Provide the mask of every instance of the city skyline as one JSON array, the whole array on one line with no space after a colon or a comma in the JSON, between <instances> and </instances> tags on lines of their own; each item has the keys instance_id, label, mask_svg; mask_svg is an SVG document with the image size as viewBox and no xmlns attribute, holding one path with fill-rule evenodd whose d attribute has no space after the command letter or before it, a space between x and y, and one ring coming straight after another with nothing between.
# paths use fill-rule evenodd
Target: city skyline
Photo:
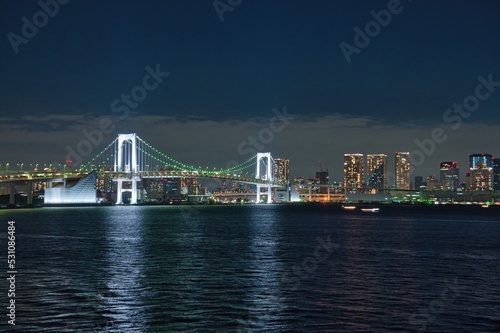
<instances>
[{"instance_id":1,"label":"city skyline","mask_svg":"<svg viewBox=\"0 0 500 333\"><path fill-rule=\"evenodd\" d=\"M498 108L500 97L499 46L498 41L500 3L493 1L453 4L426 2L400 2L385 27L375 21L387 9L388 1L344 3L288 1L242 3L221 15L211 4L122 1L120 6L90 2L47 1L2 2L0 29L3 39L0 49L3 55L0 109L0 139L2 143L2 164L64 162L70 149L74 150L96 130L101 130L102 138L94 135L90 156L97 153L119 133L140 133L148 142L157 142L158 148L186 164L222 167L233 161L244 162L255 151L272 151L274 156L285 156L291 160L291 175L315 175L318 160L329 162L331 179L343 179L341 155L352 150L362 153L382 152L388 155L388 166L393 165L393 151L409 151L414 158L412 168L415 176L436 173L435 164L453 159L465 167L469 152L487 152L500 156L496 143L500 127ZM369 22L380 25L380 31L362 46L364 30ZM355 53L346 56L346 44L358 48Z\"/></svg>"},{"instance_id":2,"label":"city skyline","mask_svg":"<svg viewBox=\"0 0 500 333\"><path fill-rule=\"evenodd\" d=\"M468 155L468 170L460 172L457 161L445 162L439 162L438 170L440 177L436 179L436 171L425 174L416 174L412 168L408 152L395 152L394 169L387 169L387 154L366 154L366 162L363 153L344 153L343 173L340 178L330 178L327 161L325 164L326 170L323 171L321 162L319 162L320 171L315 171L317 179L319 173L325 173L329 183L345 183L346 176L355 179L355 183L347 186L360 187L364 186L375 189L398 187L397 179L398 167L397 156L403 156L404 162L399 167L406 170L404 184L409 184L412 189L417 188L415 177L433 177L441 186L445 187L444 178L451 177L445 184L454 184L455 189L457 184L465 184L472 171L478 169L471 166L479 164L479 170L487 165L490 173L487 187L500 189L500 158L496 158L490 153L476 153ZM71 165L72 161L60 162L55 161L51 164L47 163L0 163L0 172L9 170L11 172L39 169L50 167L56 169L63 170L68 167L76 167L81 165ZM291 180L295 177L313 179L314 175L298 175L290 172L290 159L281 157L273 157L274 163L273 169L274 177ZM159 170L163 170L163 165L159 162L155 165ZM444 170L454 170L449 174ZM387 186L380 186L381 182ZM238 162L234 160L230 163Z\"/></svg>"},{"instance_id":3,"label":"city skyline","mask_svg":"<svg viewBox=\"0 0 500 333\"><path fill-rule=\"evenodd\" d=\"M0 211L3 217L4 253L8 266L4 272L4 324L20 331L47 332L366 332L371 331L498 332L500 233L500 0L377 0L373 1L243 0L171 1L153 0L4 0L0 4Z\"/></svg>"}]
</instances>

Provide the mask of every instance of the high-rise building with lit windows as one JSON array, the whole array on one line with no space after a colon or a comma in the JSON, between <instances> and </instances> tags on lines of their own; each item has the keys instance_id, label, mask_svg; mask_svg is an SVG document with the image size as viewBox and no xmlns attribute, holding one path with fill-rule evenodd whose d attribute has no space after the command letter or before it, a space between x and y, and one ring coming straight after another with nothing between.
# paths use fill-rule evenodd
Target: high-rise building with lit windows
<instances>
[{"instance_id":1,"label":"high-rise building with lit windows","mask_svg":"<svg viewBox=\"0 0 500 333\"><path fill-rule=\"evenodd\" d=\"M366 184L368 188L377 189L383 189L387 188L387 155L383 154L367 154L367 179Z\"/></svg>"},{"instance_id":2,"label":"high-rise building with lit windows","mask_svg":"<svg viewBox=\"0 0 500 333\"><path fill-rule=\"evenodd\" d=\"M493 156L490 154L481 153L479 154L473 154L469 156L469 165L470 169L487 168L492 168L493 166Z\"/></svg>"},{"instance_id":3,"label":"high-rise building with lit windows","mask_svg":"<svg viewBox=\"0 0 500 333\"><path fill-rule=\"evenodd\" d=\"M410 152L395 152L395 165L396 185L396 189L409 190L411 186L410 179Z\"/></svg>"},{"instance_id":4,"label":"high-rise building with lit windows","mask_svg":"<svg viewBox=\"0 0 500 333\"><path fill-rule=\"evenodd\" d=\"M184 194L190 195L194 195L198 194L199 189L199 185L198 178L186 178L182 177L184 178L180 178L180 183L181 193Z\"/></svg>"},{"instance_id":5,"label":"high-rise building with lit windows","mask_svg":"<svg viewBox=\"0 0 500 333\"><path fill-rule=\"evenodd\" d=\"M344 154L344 187L360 187L363 185L364 177L364 154L354 153L356 154Z\"/></svg>"},{"instance_id":6,"label":"high-rise building with lit windows","mask_svg":"<svg viewBox=\"0 0 500 333\"><path fill-rule=\"evenodd\" d=\"M440 190L441 188L441 183L440 181L436 179L436 175L429 175L428 177L427 175L426 188L429 191Z\"/></svg>"},{"instance_id":7,"label":"high-rise building with lit windows","mask_svg":"<svg viewBox=\"0 0 500 333\"><path fill-rule=\"evenodd\" d=\"M274 164L273 168L274 178L276 180L284 180L289 181L290 179L290 163L289 159L279 158L274 158Z\"/></svg>"},{"instance_id":8,"label":"high-rise building with lit windows","mask_svg":"<svg viewBox=\"0 0 500 333\"><path fill-rule=\"evenodd\" d=\"M441 187L443 190L454 191L459 187L459 170L457 162L453 161L449 162L440 162L440 177Z\"/></svg>"},{"instance_id":9,"label":"high-rise building with lit windows","mask_svg":"<svg viewBox=\"0 0 500 333\"><path fill-rule=\"evenodd\" d=\"M488 191L493 189L493 156L490 154L483 154L473 154L469 156L470 183L468 190L471 191Z\"/></svg>"},{"instance_id":10,"label":"high-rise building with lit windows","mask_svg":"<svg viewBox=\"0 0 500 333\"><path fill-rule=\"evenodd\" d=\"M500 191L500 158L494 158L493 161L493 189L496 191Z\"/></svg>"}]
</instances>

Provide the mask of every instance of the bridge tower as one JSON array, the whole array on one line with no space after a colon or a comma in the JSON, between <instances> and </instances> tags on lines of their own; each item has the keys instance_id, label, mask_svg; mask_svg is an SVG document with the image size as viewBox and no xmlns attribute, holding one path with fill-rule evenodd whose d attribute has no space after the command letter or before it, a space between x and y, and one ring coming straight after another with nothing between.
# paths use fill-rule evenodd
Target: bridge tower
<instances>
[{"instance_id":1,"label":"bridge tower","mask_svg":"<svg viewBox=\"0 0 500 333\"><path fill-rule=\"evenodd\" d=\"M122 204L123 202L122 196L123 192L131 192L131 204L137 204L137 182L141 179L138 175L137 142L137 137L135 133L129 134L119 134L117 144L117 152L115 152L114 172L119 172L123 175L112 180L117 182L117 204ZM123 182L131 182L131 189L123 189Z\"/></svg>"},{"instance_id":2,"label":"bridge tower","mask_svg":"<svg viewBox=\"0 0 500 333\"><path fill-rule=\"evenodd\" d=\"M257 184L257 203L261 202L260 201L260 191L262 187L267 187L267 192L268 194L267 199L267 203L272 203L272 184L274 180L272 162L273 164L273 159L270 152L264 153L257 153L257 160L255 177L258 179L265 180L268 184ZM261 173L261 163L265 167L265 171Z\"/></svg>"}]
</instances>

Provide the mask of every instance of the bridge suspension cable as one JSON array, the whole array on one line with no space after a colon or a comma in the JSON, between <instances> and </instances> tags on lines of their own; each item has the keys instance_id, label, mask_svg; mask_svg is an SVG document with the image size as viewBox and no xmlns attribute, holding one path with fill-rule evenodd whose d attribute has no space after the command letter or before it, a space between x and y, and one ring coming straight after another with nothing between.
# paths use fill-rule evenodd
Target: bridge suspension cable
<instances>
[{"instance_id":1,"label":"bridge suspension cable","mask_svg":"<svg viewBox=\"0 0 500 333\"><path fill-rule=\"evenodd\" d=\"M165 154L159 150L152 146L141 138L137 137L140 143L138 146L138 150L147 156L147 160L153 160L162 164L166 166L169 166L177 170L194 171L201 172L207 174L225 174L239 172L248 168L255 165L257 162L255 159L256 155L251 157L245 161L234 166L228 168L215 170L211 171L206 169L185 164Z\"/></svg>"},{"instance_id":2,"label":"bridge suspension cable","mask_svg":"<svg viewBox=\"0 0 500 333\"><path fill-rule=\"evenodd\" d=\"M138 171L156 171L160 167L171 168L176 171L182 171L195 172L210 175L239 174L243 171L257 165L256 154L243 162L227 168L215 169L211 170L207 167L205 168L185 164L169 156L152 146L137 135L137 142L136 146L137 158L137 166L126 165L127 171L137 170ZM79 167L77 171L88 171L101 169L105 171L112 170L120 164L118 160L120 151L125 161L128 161L133 153L130 141L123 141L120 145L117 137L106 147L88 162Z\"/></svg>"},{"instance_id":3,"label":"bridge suspension cable","mask_svg":"<svg viewBox=\"0 0 500 333\"><path fill-rule=\"evenodd\" d=\"M95 170L95 167L101 165L101 166L108 165L106 162L109 162L112 157L113 159L116 148L114 150L110 150L111 147L117 143L118 138L114 140L91 160L85 164L81 165L78 169L78 171L91 170ZM103 162L101 164L97 163L97 164L94 162L98 161L102 157L101 161Z\"/></svg>"}]
</instances>

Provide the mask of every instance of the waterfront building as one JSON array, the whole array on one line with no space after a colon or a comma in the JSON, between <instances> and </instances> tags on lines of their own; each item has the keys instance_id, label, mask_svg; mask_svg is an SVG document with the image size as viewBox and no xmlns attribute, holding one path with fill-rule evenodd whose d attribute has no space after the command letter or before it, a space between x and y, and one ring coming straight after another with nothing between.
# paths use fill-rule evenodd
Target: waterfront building
<instances>
[{"instance_id":1,"label":"waterfront building","mask_svg":"<svg viewBox=\"0 0 500 333\"><path fill-rule=\"evenodd\" d=\"M199 193L199 185L198 178L193 178L189 177L183 178L180 178L180 183L181 193L187 195L198 195Z\"/></svg>"},{"instance_id":2,"label":"waterfront building","mask_svg":"<svg viewBox=\"0 0 500 333\"><path fill-rule=\"evenodd\" d=\"M329 172L327 171L318 171L320 172L316 172L316 183L320 185L327 185L329 181Z\"/></svg>"},{"instance_id":3,"label":"waterfront building","mask_svg":"<svg viewBox=\"0 0 500 333\"><path fill-rule=\"evenodd\" d=\"M427 177L426 188L429 191L440 190L441 188L441 182L437 180L435 175L430 175Z\"/></svg>"},{"instance_id":4,"label":"waterfront building","mask_svg":"<svg viewBox=\"0 0 500 333\"><path fill-rule=\"evenodd\" d=\"M54 184L49 184L49 187L45 189L44 200L44 204L48 205L53 204L97 204L97 191L96 187L97 177L97 172L93 171L85 177L81 179L72 187L66 187L66 181L56 185Z\"/></svg>"},{"instance_id":5,"label":"waterfront building","mask_svg":"<svg viewBox=\"0 0 500 333\"><path fill-rule=\"evenodd\" d=\"M367 154L367 175L368 173L366 184L369 189L387 189L387 155L383 154Z\"/></svg>"},{"instance_id":6,"label":"waterfront building","mask_svg":"<svg viewBox=\"0 0 500 333\"><path fill-rule=\"evenodd\" d=\"M273 167L274 179L277 180L286 180L288 183L290 180L290 163L289 159L279 158L274 158L274 163Z\"/></svg>"},{"instance_id":7,"label":"waterfront building","mask_svg":"<svg viewBox=\"0 0 500 333\"><path fill-rule=\"evenodd\" d=\"M491 168L485 168L479 167L479 168L471 170L470 175L470 191L488 191L492 190L492 172Z\"/></svg>"},{"instance_id":8,"label":"waterfront building","mask_svg":"<svg viewBox=\"0 0 500 333\"><path fill-rule=\"evenodd\" d=\"M486 154L482 153L480 154L473 154L469 156L470 185L469 190L472 191L488 191L493 189L493 156L490 154Z\"/></svg>"},{"instance_id":9,"label":"waterfront building","mask_svg":"<svg viewBox=\"0 0 500 333\"><path fill-rule=\"evenodd\" d=\"M457 162L454 161L450 162L440 162L440 175L441 187L443 190L456 191L459 186L459 170Z\"/></svg>"},{"instance_id":10,"label":"waterfront building","mask_svg":"<svg viewBox=\"0 0 500 333\"><path fill-rule=\"evenodd\" d=\"M142 179L142 186L144 198L146 201L153 200L162 200L168 197L177 196L181 195L181 188L180 186L181 178L162 178L156 179L154 178Z\"/></svg>"},{"instance_id":11,"label":"waterfront building","mask_svg":"<svg viewBox=\"0 0 500 333\"><path fill-rule=\"evenodd\" d=\"M315 183L319 185L328 185L329 183L329 173L330 172L321 170L322 171L316 172L316 176ZM320 187L319 192L320 193L327 193L328 191L327 187Z\"/></svg>"},{"instance_id":12,"label":"waterfront building","mask_svg":"<svg viewBox=\"0 0 500 333\"><path fill-rule=\"evenodd\" d=\"M494 158L493 161L493 189L496 191L500 191L500 158Z\"/></svg>"},{"instance_id":13,"label":"waterfront building","mask_svg":"<svg viewBox=\"0 0 500 333\"><path fill-rule=\"evenodd\" d=\"M396 189L406 190L410 190L411 185L410 182L410 152L395 152L395 165L396 185Z\"/></svg>"},{"instance_id":14,"label":"waterfront building","mask_svg":"<svg viewBox=\"0 0 500 333\"><path fill-rule=\"evenodd\" d=\"M417 190L421 189L421 188L426 186L426 183L424 183L423 178L422 176L415 176L414 181L416 191Z\"/></svg>"},{"instance_id":15,"label":"waterfront building","mask_svg":"<svg viewBox=\"0 0 500 333\"><path fill-rule=\"evenodd\" d=\"M306 183L306 181L305 177L301 176L295 176L294 179L294 185L299 187L301 188L305 187Z\"/></svg>"},{"instance_id":16,"label":"waterfront building","mask_svg":"<svg viewBox=\"0 0 500 333\"><path fill-rule=\"evenodd\" d=\"M358 188L363 185L364 177L364 154L355 153L353 154L344 154L344 187L348 188L352 188L354 187Z\"/></svg>"},{"instance_id":17,"label":"waterfront building","mask_svg":"<svg viewBox=\"0 0 500 333\"><path fill-rule=\"evenodd\" d=\"M469 168L471 169L484 168L492 168L493 166L493 156L490 154L481 153L479 154L473 154L469 156Z\"/></svg>"}]
</instances>

